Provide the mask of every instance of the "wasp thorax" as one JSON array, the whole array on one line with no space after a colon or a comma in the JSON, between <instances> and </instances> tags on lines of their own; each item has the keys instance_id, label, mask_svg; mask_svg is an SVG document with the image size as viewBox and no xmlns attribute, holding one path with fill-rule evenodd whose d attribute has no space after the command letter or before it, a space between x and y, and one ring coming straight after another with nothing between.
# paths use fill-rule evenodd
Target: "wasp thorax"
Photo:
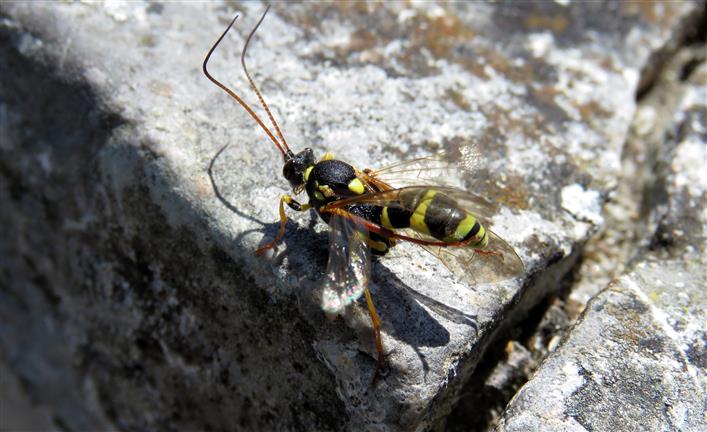
<instances>
[{"instance_id":1,"label":"wasp thorax","mask_svg":"<svg viewBox=\"0 0 707 432\"><path fill-rule=\"evenodd\" d=\"M295 155L287 160L283 168L283 176L289 181L292 188L295 189L302 186L305 182L304 177L304 173L307 168L315 164L315 160L313 152L310 148L305 148L303 151Z\"/></svg>"}]
</instances>

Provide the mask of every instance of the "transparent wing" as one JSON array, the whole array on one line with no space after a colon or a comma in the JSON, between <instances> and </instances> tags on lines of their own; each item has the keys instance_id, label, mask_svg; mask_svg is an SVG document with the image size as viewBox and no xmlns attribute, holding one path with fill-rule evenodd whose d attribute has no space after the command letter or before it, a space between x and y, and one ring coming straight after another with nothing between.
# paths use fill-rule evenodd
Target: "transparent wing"
<instances>
[{"instance_id":1,"label":"transparent wing","mask_svg":"<svg viewBox=\"0 0 707 432\"><path fill-rule=\"evenodd\" d=\"M490 202L482 197L461 189L452 187L426 186L411 186L374 193L361 195L333 202L326 206L324 212L329 208L342 208L348 205L359 203L366 203L394 208L400 208L409 211L414 211L415 200L413 198L418 195L422 195L431 190L443 194L456 201L459 207L479 218L484 219L489 219L499 211L499 206Z\"/></svg>"},{"instance_id":2,"label":"transparent wing","mask_svg":"<svg viewBox=\"0 0 707 432\"><path fill-rule=\"evenodd\" d=\"M422 246L444 263L447 268L459 278L468 282L473 285L477 283L496 283L523 275L524 265L513 248L499 236L488 229L489 245L484 250L478 250L468 247L452 247ZM420 237L421 235L411 230L407 230L406 234Z\"/></svg>"},{"instance_id":3,"label":"transparent wing","mask_svg":"<svg viewBox=\"0 0 707 432\"><path fill-rule=\"evenodd\" d=\"M452 185L464 181L463 177L469 177L477 171L480 166L484 165L484 159L476 144L466 142L464 145L452 145L447 149L432 155L394 163L378 169L365 171L366 174L372 178L397 187L410 186L418 184L432 184L442 186Z\"/></svg>"},{"instance_id":4,"label":"transparent wing","mask_svg":"<svg viewBox=\"0 0 707 432\"><path fill-rule=\"evenodd\" d=\"M329 255L327 267L327 274L323 283L322 296L322 308L328 313L338 313L361 296L367 286L370 273L370 264L371 260L369 247L366 241L367 235L366 230L347 218L336 215L332 215L329 222Z\"/></svg>"},{"instance_id":5,"label":"transparent wing","mask_svg":"<svg viewBox=\"0 0 707 432\"><path fill-rule=\"evenodd\" d=\"M490 225L488 222L497 211L498 207L481 197L460 189L448 187L413 186L359 196L334 202L323 209L325 211L329 208L338 208L357 203L365 203L383 206L390 208L400 208L410 212L415 210L417 196L422 196L430 191L441 193L454 200L458 208L472 214L486 230L489 239L488 246L482 250L466 246L440 245L440 240L408 228L397 230L396 234L408 237L401 240L415 241L443 262L457 276L472 283L494 283L522 275L524 268L522 261L518 256L513 247L489 229Z\"/></svg>"}]
</instances>

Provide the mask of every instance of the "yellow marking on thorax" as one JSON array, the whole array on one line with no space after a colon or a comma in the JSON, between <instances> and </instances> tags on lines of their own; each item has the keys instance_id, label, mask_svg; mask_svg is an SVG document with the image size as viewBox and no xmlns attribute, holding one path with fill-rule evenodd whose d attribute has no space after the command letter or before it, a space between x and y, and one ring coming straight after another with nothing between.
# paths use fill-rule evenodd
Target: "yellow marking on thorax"
<instances>
[{"instance_id":1,"label":"yellow marking on thorax","mask_svg":"<svg viewBox=\"0 0 707 432\"><path fill-rule=\"evenodd\" d=\"M410 218L410 227L416 231L427 235L431 235L428 228L424 221L427 209L433 198L437 193L435 190L428 190L423 197L419 202L416 207L414 212Z\"/></svg>"},{"instance_id":2,"label":"yellow marking on thorax","mask_svg":"<svg viewBox=\"0 0 707 432\"><path fill-rule=\"evenodd\" d=\"M307 168L306 169L304 173L304 180L307 181L314 167L313 165Z\"/></svg>"},{"instance_id":3,"label":"yellow marking on thorax","mask_svg":"<svg viewBox=\"0 0 707 432\"><path fill-rule=\"evenodd\" d=\"M330 186L326 185L319 185L318 188L319 190L323 195L324 196L328 198L335 196L335 192L332 190Z\"/></svg>"},{"instance_id":4,"label":"yellow marking on thorax","mask_svg":"<svg viewBox=\"0 0 707 432\"><path fill-rule=\"evenodd\" d=\"M356 178L354 178L348 185L348 189L353 192L359 195L364 193L365 192L365 188L363 184L360 179Z\"/></svg>"},{"instance_id":5,"label":"yellow marking on thorax","mask_svg":"<svg viewBox=\"0 0 707 432\"><path fill-rule=\"evenodd\" d=\"M320 161L332 160L335 158L333 153L329 152L327 152L323 154Z\"/></svg>"}]
</instances>

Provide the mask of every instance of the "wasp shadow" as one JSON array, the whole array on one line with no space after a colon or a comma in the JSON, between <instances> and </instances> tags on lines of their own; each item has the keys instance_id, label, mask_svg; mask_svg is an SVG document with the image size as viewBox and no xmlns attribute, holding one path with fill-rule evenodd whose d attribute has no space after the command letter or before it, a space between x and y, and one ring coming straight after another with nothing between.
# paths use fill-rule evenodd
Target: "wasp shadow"
<instances>
[{"instance_id":1,"label":"wasp shadow","mask_svg":"<svg viewBox=\"0 0 707 432\"><path fill-rule=\"evenodd\" d=\"M381 317L383 330L392 335L398 340L407 344L412 347L420 360L425 374L429 371L429 365L425 356L420 347L441 347L447 345L450 341L450 333L438 319L431 315L428 309L448 321L469 326L478 334L478 320L476 315L466 313L411 288L383 264L385 258L374 264L373 280L377 282L376 302L390 312Z\"/></svg>"},{"instance_id":2,"label":"wasp shadow","mask_svg":"<svg viewBox=\"0 0 707 432\"><path fill-rule=\"evenodd\" d=\"M280 229L280 225L279 221L271 222L265 222L242 211L238 206L227 199L222 193L214 176L214 168L217 160L229 146L231 144L225 144L213 156L210 161L207 171L214 194L221 204L233 213L244 219L261 226L261 228L250 229L241 232L233 239L237 244L244 236L254 232L259 232L264 235L260 242L259 247L268 243L270 239L274 239ZM290 233L297 230L299 227L288 219L286 226L286 233ZM279 264L284 258L283 252L275 255L273 261ZM317 223L315 218L309 224L311 229ZM288 244L288 239L284 237L283 242ZM285 249L289 250L289 246Z\"/></svg>"},{"instance_id":3,"label":"wasp shadow","mask_svg":"<svg viewBox=\"0 0 707 432\"><path fill-rule=\"evenodd\" d=\"M228 148L230 144L226 144L217 151L211 159L207 170L213 191L218 200L228 209L239 216L250 221L264 226L269 224L243 212L235 205L226 199L221 192L214 177L213 172L216 161L224 151Z\"/></svg>"}]
</instances>

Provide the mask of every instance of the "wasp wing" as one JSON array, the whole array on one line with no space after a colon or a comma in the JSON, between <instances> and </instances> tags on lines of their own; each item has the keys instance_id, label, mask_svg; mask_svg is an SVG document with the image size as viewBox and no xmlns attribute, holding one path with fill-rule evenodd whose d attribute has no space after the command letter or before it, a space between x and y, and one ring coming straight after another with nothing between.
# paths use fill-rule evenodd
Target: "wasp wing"
<instances>
[{"instance_id":1,"label":"wasp wing","mask_svg":"<svg viewBox=\"0 0 707 432\"><path fill-rule=\"evenodd\" d=\"M498 283L522 275L524 268L523 262L512 247L505 241L491 230L487 229L489 240L488 246L482 250L475 249L468 247L457 247L423 246L427 251L438 258L454 274L473 285L477 283ZM406 234L412 237L423 237L418 233L406 229Z\"/></svg>"},{"instance_id":2,"label":"wasp wing","mask_svg":"<svg viewBox=\"0 0 707 432\"><path fill-rule=\"evenodd\" d=\"M325 207L322 211L334 208L341 208L351 204L362 203L377 205L382 207L403 209L408 212L416 211L417 200L411 197L422 196L431 191L442 194L454 200L457 208L473 215L486 230L489 241L485 249L476 249L466 246L441 244L440 240L408 228L397 230L393 237L418 243L442 261L450 270L461 278L473 283L495 283L521 275L524 267L514 248L488 228L492 226L489 222L500 208L481 197L460 189L447 187L412 186L359 196L334 202Z\"/></svg>"},{"instance_id":3,"label":"wasp wing","mask_svg":"<svg viewBox=\"0 0 707 432\"><path fill-rule=\"evenodd\" d=\"M453 145L448 149L432 155L396 162L381 168L365 170L365 174L370 178L399 187L423 184L432 184L440 186L446 186L463 182L465 177L469 178L483 165L485 160L476 143L466 143L462 145Z\"/></svg>"},{"instance_id":4,"label":"wasp wing","mask_svg":"<svg viewBox=\"0 0 707 432\"><path fill-rule=\"evenodd\" d=\"M351 220L338 215L332 215L329 222L329 255L327 267L327 274L323 283L322 298L322 308L329 313L339 313L347 306L357 300L362 295L368 284L371 264L370 250L367 241L367 231Z\"/></svg>"},{"instance_id":5,"label":"wasp wing","mask_svg":"<svg viewBox=\"0 0 707 432\"><path fill-rule=\"evenodd\" d=\"M423 195L429 191L432 191L443 194L457 202L460 208L481 219L489 219L499 211L499 206L490 202L482 197L463 190L458 188L450 187L424 186L410 186L369 194L364 194L332 202L324 207L323 211L334 208L343 208L348 205L360 203L366 203L391 208L399 208L408 211L415 211L415 200L411 198L417 195Z\"/></svg>"}]
</instances>

